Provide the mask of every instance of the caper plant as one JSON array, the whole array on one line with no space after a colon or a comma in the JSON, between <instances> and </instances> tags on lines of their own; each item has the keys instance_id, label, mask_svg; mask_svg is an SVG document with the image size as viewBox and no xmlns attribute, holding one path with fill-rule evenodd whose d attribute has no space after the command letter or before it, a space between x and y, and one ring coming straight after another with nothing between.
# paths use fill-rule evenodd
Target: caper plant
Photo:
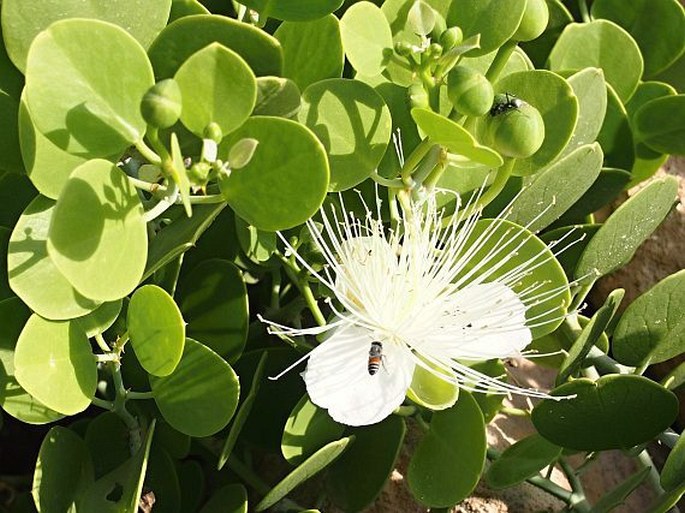
<instances>
[{"instance_id":1,"label":"caper plant","mask_svg":"<svg viewBox=\"0 0 685 513\"><path fill-rule=\"evenodd\" d=\"M1 487L11 491L1 511L159 513L363 510L375 501L402 453L408 454L406 478L414 499L432 511L445 511L467 498L482 478L491 488L506 488L527 481L562 501L570 513L605 513L617 507L644 481L656 490L651 512L667 512L685 493L685 446L678 435L676 390L685 382L680 366L660 383L645 375L650 366L685 353L685 271L673 273L627 306L618 288L601 304L586 305L595 282L626 264L674 207L678 185L674 178L652 178L669 154L685 154L684 10L676 0L360 0L251 0L200 3L196 0L2 0L0 68L0 221L7 265L0 289L0 441L14 443L5 433L36 435L27 425L46 425L38 454L25 450L25 461L2 461ZM591 504L579 478L601 451L619 449L639 461L639 471ZM537 431L501 452L487 446L486 428L498 414L526 416ZM554 370L555 384L542 390L510 379L506 360L521 357ZM638 183L643 187L600 224L593 213ZM657 440L672 450L662 470L652 464L648 445ZM566 474L568 489L549 479L554 467ZM526 410L503 402L515 395L528 397ZM30 461L32 475L15 475ZM408 428L416 434L403 452Z\"/></svg>"}]
</instances>

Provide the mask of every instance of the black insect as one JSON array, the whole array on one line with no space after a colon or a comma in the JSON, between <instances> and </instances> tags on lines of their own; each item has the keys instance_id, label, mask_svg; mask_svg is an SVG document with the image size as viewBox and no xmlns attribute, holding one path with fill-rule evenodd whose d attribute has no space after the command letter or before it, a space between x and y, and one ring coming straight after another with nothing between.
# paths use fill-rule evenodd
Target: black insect
<instances>
[{"instance_id":1,"label":"black insect","mask_svg":"<svg viewBox=\"0 0 685 513\"><path fill-rule=\"evenodd\" d=\"M490 110L490 115L493 117L500 115L509 111L518 109L524 105L524 103L521 99L517 98L509 93L504 93L496 96L493 105Z\"/></svg>"},{"instance_id":2,"label":"black insect","mask_svg":"<svg viewBox=\"0 0 685 513\"><path fill-rule=\"evenodd\" d=\"M375 375L378 371L384 357L382 344L380 341L372 341L369 351L368 362L368 371L369 375Z\"/></svg>"}]
</instances>

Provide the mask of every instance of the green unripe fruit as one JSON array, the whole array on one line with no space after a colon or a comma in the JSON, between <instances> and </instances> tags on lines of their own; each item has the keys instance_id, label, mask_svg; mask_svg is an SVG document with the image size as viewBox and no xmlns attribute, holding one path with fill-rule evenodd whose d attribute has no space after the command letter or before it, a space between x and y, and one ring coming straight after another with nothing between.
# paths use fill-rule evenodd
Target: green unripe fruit
<instances>
[{"instance_id":1,"label":"green unripe fruit","mask_svg":"<svg viewBox=\"0 0 685 513\"><path fill-rule=\"evenodd\" d=\"M145 94L141 102L141 113L144 119L150 126L161 129L168 128L174 125L178 120L180 116L182 108L182 100L181 91L175 80L171 79L165 79L152 86Z\"/></svg>"},{"instance_id":2,"label":"green unripe fruit","mask_svg":"<svg viewBox=\"0 0 685 513\"><path fill-rule=\"evenodd\" d=\"M545 129L543 118L537 109L531 105L509 94L497 94L491 112L484 118L479 131L480 138L483 143L490 146L504 156L519 159L526 158L532 155L540 148L544 141Z\"/></svg>"},{"instance_id":3,"label":"green unripe fruit","mask_svg":"<svg viewBox=\"0 0 685 513\"><path fill-rule=\"evenodd\" d=\"M545 0L527 0L526 6L522 20L512 39L516 41L529 41L537 38L543 33L547 26L549 19L549 10Z\"/></svg>"},{"instance_id":4,"label":"green unripe fruit","mask_svg":"<svg viewBox=\"0 0 685 513\"><path fill-rule=\"evenodd\" d=\"M448 85L447 90L449 98L456 110L463 115L478 117L487 113L490 109L493 103L494 95L494 91L492 86L485 76L477 71L464 66L456 66L448 73Z\"/></svg>"},{"instance_id":5,"label":"green unripe fruit","mask_svg":"<svg viewBox=\"0 0 685 513\"><path fill-rule=\"evenodd\" d=\"M463 41L463 33L460 28L455 26L450 28L446 30L440 35L439 40L440 45L446 50L449 50L458 45Z\"/></svg>"}]
</instances>

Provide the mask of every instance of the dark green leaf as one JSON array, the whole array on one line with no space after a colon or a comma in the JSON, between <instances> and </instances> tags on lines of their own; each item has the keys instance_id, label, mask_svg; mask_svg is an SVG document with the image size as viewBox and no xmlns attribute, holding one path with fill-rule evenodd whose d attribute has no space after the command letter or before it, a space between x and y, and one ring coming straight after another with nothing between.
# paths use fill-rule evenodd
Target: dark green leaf
<instances>
[{"instance_id":1,"label":"dark green leaf","mask_svg":"<svg viewBox=\"0 0 685 513\"><path fill-rule=\"evenodd\" d=\"M494 489L506 488L520 483L537 474L546 467L555 463L561 454L562 448L549 442L538 434L534 434L520 440L507 448L498 459L491 464L485 475L486 483Z\"/></svg>"}]
</instances>

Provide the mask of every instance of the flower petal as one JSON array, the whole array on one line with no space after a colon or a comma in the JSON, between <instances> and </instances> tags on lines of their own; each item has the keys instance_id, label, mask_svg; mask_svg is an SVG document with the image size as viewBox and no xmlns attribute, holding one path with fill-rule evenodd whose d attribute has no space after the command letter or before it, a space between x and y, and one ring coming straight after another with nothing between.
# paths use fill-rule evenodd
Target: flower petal
<instances>
[{"instance_id":1,"label":"flower petal","mask_svg":"<svg viewBox=\"0 0 685 513\"><path fill-rule=\"evenodd\" d=\"M379 340L370 330L350 325L335 330L329 338L311 352L306 370L302 373L311 401L318 406L327 409L330 416L338 422L352 426L368 425L379 422L392 413L403 401L412 379L414 363L411 353L404 344L383 340L383 357L381 366L376 374L370 375L368 371L369 350L372 341Z\"/></svg>"}]
</instances>

